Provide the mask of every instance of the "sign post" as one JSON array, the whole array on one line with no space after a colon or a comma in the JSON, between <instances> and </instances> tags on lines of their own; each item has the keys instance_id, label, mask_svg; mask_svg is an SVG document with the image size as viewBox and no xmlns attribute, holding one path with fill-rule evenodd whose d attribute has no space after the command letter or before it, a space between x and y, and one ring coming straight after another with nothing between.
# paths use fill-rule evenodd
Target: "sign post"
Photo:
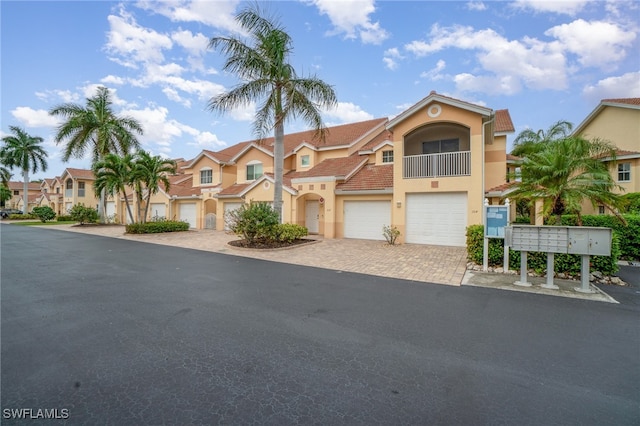
<instances>
[{"instance_id":1,"label":"sign post","mask_svg":"<svg viewBox=\"0 0 640 426\"><path fill-rule=\"evenodd\" d=\"M484 206L485 210L484 239L483 262L483 269L486 273L488 269L488 264L489 238L498 238L503 239L504 245L503 270L506 271L509 269L509 247L505 238L505 230L509 223L509 218L510 204L509 199L506 199L505 205L489 205L486 198Z\"/></svg>"}]
</instances>

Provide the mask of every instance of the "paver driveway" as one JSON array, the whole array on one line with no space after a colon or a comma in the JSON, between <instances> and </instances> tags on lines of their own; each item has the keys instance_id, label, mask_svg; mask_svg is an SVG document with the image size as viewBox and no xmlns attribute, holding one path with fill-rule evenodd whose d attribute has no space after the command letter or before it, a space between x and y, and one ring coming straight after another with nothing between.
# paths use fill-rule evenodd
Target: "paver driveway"
<instances>
[{"instance_id":1,"label":"paver driveway","mask_svg":"<svg viewBox=\"0 0 640 426\"><path fill-rule=\"evenodd\" d=\"M125 235L123 226L81 227L67 225L60 227L66 230L186 248L217 252L288 263L395 278L425 282L454 285L460 285L466 270L466 248L460 247L430 246L411 244L392 246L380 241L337 239L322 239L319 243L287 250L271 251L238 249L231 247L227 243L239 237L220 231L206 230L148 235Z\"/></svg>"}]
</instances>

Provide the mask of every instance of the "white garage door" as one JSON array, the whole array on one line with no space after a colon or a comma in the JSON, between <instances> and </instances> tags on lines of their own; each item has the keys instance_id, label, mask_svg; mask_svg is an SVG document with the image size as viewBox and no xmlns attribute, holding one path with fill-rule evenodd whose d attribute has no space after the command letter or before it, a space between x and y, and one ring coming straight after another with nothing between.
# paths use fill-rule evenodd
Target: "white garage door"
<instances>
[{"instance_id":1,"label":"white garage door","mask_svg":"<svg viewBox=\"0 0 640 426\"><path fill-rule=\"evenodd\" d=\"M466 246L465 230L467 225L467 193L451 193L408 194L406 201L406 235L405 239L407 243L428 244L454 246Z\"/></svg>"},{"instance_id":2,"label":"white garage door","mask_svg":"<svg viewBox=\"0 0 640 426\"><path fill-rule=\"evenodd\" d=\"M179 212L181 221L187 221L191 228L196 228L196 203L184 203L179 205Z\"/></svg>"},{"instance_id":3,"label":"white garage door","mask_svg":"<svg viewBox=\"0 0 640 426\"><path fill-rule=\"evenodd\" d=\"M384 225L389 226L391 221L391 203L388 201L344 201L344 234L345 238L369 239L374 240L384 240L383 229Z\"/></svg>"},{"instance_id":4,"label":"white garage door","mask_svg":"<svg viewBox=\"0 0 640 426\"><path fill-rule=\"evenodd\" d=\"M157 218L166 218L166 205L163 203L151 203L150 206L150 216L152 220L156 219Z\"/></svg>"},{"instance_id":5,"label":"white garage door","mask_svg":"<svg viewBox=\"0 0 640 426\"><path fill-rule=\"evenodd\" d=\"M116 213L116 206L114 201L107 201L106 206L106 213L107 217L113 217Z\"/></svg>"},{"instance_id":6,"label":"white garage door","mask_svg":"<svg viewBox=\"0 0 640 426\"><path fill-rule=\"evenodd\" d=\"M239 202L226 202L228 203L224 203L224 228L225 232L230 230L230 226L228 222L228 215L227 213L238 208L242 206L243 203Z\"/></svg>"}]
</instances>

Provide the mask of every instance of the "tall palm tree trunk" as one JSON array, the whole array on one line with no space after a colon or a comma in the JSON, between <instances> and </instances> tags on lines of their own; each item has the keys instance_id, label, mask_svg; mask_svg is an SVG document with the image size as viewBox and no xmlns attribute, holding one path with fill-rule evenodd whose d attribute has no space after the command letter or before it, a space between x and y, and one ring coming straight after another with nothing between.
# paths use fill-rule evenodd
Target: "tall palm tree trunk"
<instances>
[{"instance_id":1,"label":"tall palm tree trunk","mask_svg":"<svg viewBox=\"0 0 640 426\"><path fill-rule=\"evenodd\" d=\"M278 214L280 223L284 222L283 221L282 209L283 203L283 185L284 141L284 124L280 119L275 126L274 151L274 178L275 182L274 187L274 209Z\"/></svg>"},{"instance_id":2,"label":"tall palm tree trunk","mask_svg":"<svg viewBox=\"0 0 640 426\"><path fill-rule=\"evenodd\" d=\"M23 211L24 215L29 213L28 208L28 203L29 199L28 195L29 177L29 169L27 168L23 168L23 203L24 201Z\"/></svg>"},{"instance_id":3,"label":"tall palm tree trunk","mask_svg":"<svg viewBox=\"0 0 640 426\"><path fill-rule=\"evenodd\" d=\"M99 207L98 212L99 216L99 220L102 224L106 223L106 190L104 187L101 191L100 196Z\"/></svg>"}]
</instances>

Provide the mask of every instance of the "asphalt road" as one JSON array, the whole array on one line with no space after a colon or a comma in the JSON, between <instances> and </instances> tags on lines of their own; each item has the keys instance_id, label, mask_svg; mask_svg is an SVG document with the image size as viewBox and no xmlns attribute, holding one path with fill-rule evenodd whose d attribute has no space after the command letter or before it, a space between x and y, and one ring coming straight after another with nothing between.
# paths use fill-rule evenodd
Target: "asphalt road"
<instances>
[{"instance_id":1,"label":"asphalt road","mask_svg":"<svg viewBox=\"0 0 640 426\"><path fill-rule=\"evenodd\" d=\"M268 262L252 259L51 230L1 225L1 390L2 424L169 424L287 424L538 425L637 425L640 421L640 309L637 304L613 304L471 287L449 287ZM23 421L7 418L19 413L37 416L40 408L67 419Z\"/></svg>"}]
</instances>

